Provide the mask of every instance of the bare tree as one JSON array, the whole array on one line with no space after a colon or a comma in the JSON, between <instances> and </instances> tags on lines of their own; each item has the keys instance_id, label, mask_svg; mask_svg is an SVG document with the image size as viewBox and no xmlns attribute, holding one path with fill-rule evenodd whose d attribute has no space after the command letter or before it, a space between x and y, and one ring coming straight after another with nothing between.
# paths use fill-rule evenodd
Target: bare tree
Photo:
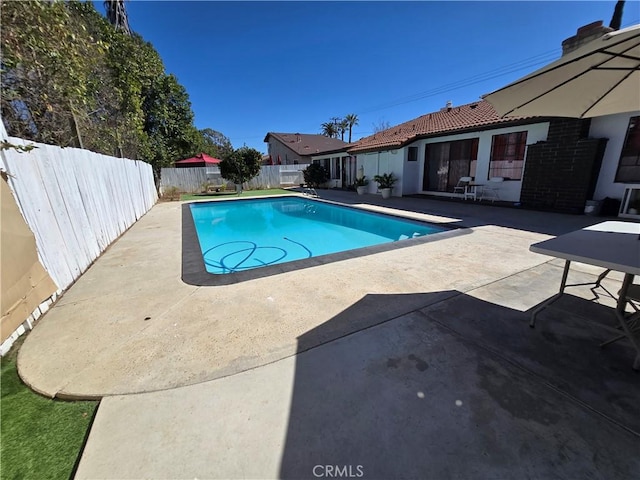
<instances>
[{"instance_id":1,"label":"bare tree","mask_svg":"<svg viewBox=\"0 0 640 480\"><path fill-rule=\"evenodd\" d=\"M374 134L377 133L381 132L390 128L391 126L389 122L385 120L379 120L378 123L374 123L373 126L373 130Z\"/></svg>"}]
</instances>

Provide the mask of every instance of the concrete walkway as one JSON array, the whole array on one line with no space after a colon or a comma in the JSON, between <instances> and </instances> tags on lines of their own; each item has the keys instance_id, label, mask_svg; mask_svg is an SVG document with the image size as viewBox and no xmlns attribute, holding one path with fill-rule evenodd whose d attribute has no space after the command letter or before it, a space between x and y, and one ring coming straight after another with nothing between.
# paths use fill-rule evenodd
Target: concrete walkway
<instances>
[{"instance_id":1,"label":"concrete walkway","mask_svg":"<svg viewBox=\"0 0 640 480\"><path fill-rule=\"evenodd\" d=\"M640 398L637 374L631 370L633 351L622 342L601 350L596 345L607 333L572 313L579 312L601 323L612 323L611 298L588 302L594 295L586 286L542 313L535 331L528 328L528 311L557 291L563 263L528 251L529 244L605 219L534 212L467 203L408 198L382 200L376 196L321 190L321 196L347 203L368 202L368 208L399 208L417 218L469 227L448 238L227 286L195 287L180 282L180 204L160 203L113 245L78 281L44 317L24 343L18 358L19 373L30 386L46 395L71 398L105 397L101 403L75 478L320 478L346 472L369 478L431 478L576 477L627 478L640 471L640 420L634 412ZM600 270L576 264L569 282L592 281ZM612 292L618 289L620 276L612 275L603 285Z\"/></svg>"}]
</instances>

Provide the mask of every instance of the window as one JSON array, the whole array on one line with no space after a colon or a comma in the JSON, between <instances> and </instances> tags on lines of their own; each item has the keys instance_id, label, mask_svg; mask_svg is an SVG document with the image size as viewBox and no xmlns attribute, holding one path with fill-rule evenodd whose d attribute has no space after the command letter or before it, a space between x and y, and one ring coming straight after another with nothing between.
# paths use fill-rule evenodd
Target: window
<instances>
[{"instance_id":1,"label":"window","mask_svg":"<svg viewBox=\"0 0 640 480\"><path fill-rule=\"evenodd\" d=\"M328 174L330 171L330 159L326 158L324 159L316 159L312 160L313 165L314 164L317 164L323 166L326 170Z\"/></svg>"},{"instance_id":2,"label":"window","mask_svg":"<svg viewBox=\"0 0 640 480\"><path fill-rule=\"evenodd\" d=\"M408 150L408 161L417 161L418 159L418 147L409 147Z\"/></svg>"},{"instance_id":3,"label":"window","mask_svg":"<svg viewBox=\"0 0 640 480\"><path fill-rule=\"evenodd\" d=\"M520 180L522 176L526 146L527 132L523 131L506 134L496 135L492 136L492 142L489 172L488 178L495 177L502 177L506 179L516 180Z\"/></svg>"},{"instance_id":4,"label":"window","mask_svg":"<svg viewBox=\"0 0 640 480\"><path fill-rule=\"evenodd\" d=\"M640 182L640 116L630 117L630 119L624 143L622 150L615 179L616 182L630 183L631 182Z\"/></svg>"},{"instance_id":5,"label":"window","mask_svg":"<svg viewBox=\"0 0 640 480\"><path fill-rule=\"evenodd\" d=\"M336 157L333 158L333 163L334 167L333 169L331 178L334 179L339 179L341 178L340 173L340 158Z\"/></svg>"}]
</instances>

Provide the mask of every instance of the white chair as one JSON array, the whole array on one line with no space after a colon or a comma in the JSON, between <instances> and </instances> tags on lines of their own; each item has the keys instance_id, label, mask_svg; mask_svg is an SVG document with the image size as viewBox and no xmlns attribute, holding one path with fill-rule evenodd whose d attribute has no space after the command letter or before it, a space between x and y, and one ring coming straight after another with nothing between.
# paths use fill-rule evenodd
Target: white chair
<instances>
[{"instance_id":1,"label":"white chair","mask_svg":"<svg viewBox=\"0 0 640 480\"><path fill-rule=\"evenodd\" d=\"M468 176L463 176L465 177L460 177L460 178L456 186L454 186L453 193L455 194L459 193L464 195L466 193L467 189L467 185L472 181L472 177Z\"/></svg>"},{"instance_id":2,"label":"white chair","mask_svg":"<svg viewBox=\"0 0 640 480\"><path fill-rule=\"evenodd\" d=\"M489 199L493 202L496 200L500 200L500 196L499 191L504 180L504 177L491 177L486 185L482 188L482 192L480 200Z\"/></svg>"}]
</instances>

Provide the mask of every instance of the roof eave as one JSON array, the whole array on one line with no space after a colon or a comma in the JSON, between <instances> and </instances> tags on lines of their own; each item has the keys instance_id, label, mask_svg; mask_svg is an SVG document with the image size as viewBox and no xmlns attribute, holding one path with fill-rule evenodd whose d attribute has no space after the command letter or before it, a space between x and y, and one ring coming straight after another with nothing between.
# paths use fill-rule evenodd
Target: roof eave
<instances>
[{"instance_id":1,"label":"roof eave","mask_svg":"<svg viewBox=\"0 0 640 480\"><path fill-rule=\"evenodd\" d=\"M348 150L348 153L369 153L381 151L386 151L404 147L418 140L440 137L444 137L457 134L469 133L476 131L483 131L513 126L525 125L535 123L542 123L550 121L550 117L529 117L525 118L520 118L512 120L506 120L478 126L461 128L422 134L418 134L403 141L396 144L374 147L364 147L360 149L356 148Z\"/></svg>"},{"instance_id":2,"label":"roof eave","mask_svg":"<svg viewBox=\"0 0 640 480\"><path fill-rule=\"evenodd\" d=\"M343 152L347 153L348 149L349 148L344 147L344 148L328 150L321 151L309 154L312 156L318 156L336 153Z\"/></svg>"}]
</instances>

